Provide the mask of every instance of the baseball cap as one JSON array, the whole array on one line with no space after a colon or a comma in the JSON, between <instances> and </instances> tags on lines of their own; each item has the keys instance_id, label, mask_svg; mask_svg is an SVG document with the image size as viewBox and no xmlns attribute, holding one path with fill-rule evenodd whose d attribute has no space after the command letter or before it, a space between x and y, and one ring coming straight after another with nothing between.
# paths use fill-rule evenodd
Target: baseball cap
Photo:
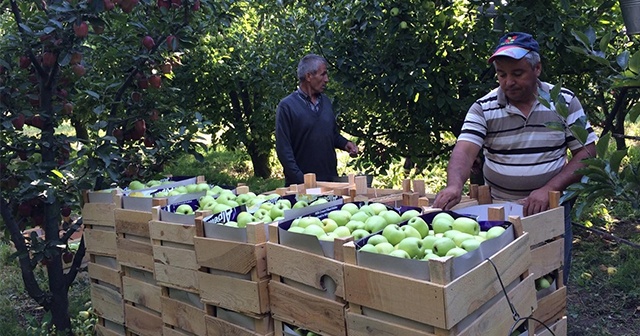
<instances>
[{"instance_id":1,"label":"baseball cap","mask_svg":"<svg viewBox=\"0 0 640 336\"><path fill-rule=\"evenodd\" d=\"M487 60L490 64L498 56L507 56L516 59L520 59L531 51L539 52L539 44L530 34L519 32L506 33L501 37L497 46L492 56Z\"/></svg>"}]
</instances>

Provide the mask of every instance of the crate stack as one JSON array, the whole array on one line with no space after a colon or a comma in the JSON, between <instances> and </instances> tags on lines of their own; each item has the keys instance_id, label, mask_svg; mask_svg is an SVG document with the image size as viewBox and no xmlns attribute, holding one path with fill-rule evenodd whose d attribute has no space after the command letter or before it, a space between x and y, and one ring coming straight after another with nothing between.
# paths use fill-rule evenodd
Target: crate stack
<instances>
[{"instance_id":1,"label":"crate stack","mask_svg":"<svg viewBox=\"0 0 640 336\"><path fill-rule=\"evenodd\" d=\"M200 289L200 297L206 308L205 322L207 335L211 336L236 335L273 335L273 322L270 315L270 310L268 286L269 279L266 263L266 251L267 233L264 222L248 223L245 229L230 228L239 237L227 237L205 236L205 232L210 231L204 225L219 225L211 223L207 223L201 218L196 221L197 235L194 239L195 252L197 263L200 269L196 274Z\"/></svg>"},{"instance_id":2,"label":"crate stack","mask_svg":"<svg viewBox=\"0 0 640 336\"><path fill-rule=\"evenodd\" d=\"M345 300L344 267L342 252L342 245L347 241L343 239L335 239L333 257L328 257L321 253L315 253L284 244L281 240L278 223L271 223L269 227L269 241L267 245L267 264L271 279L269 286L269 294L272 314L274 321L275 335L283 335L287 329L286 324L323 335L347 335L345 320L347 304ZM312 240L317 238L309 236Z\"/></svg>"},{"instance_id":3,"label":"crate stack","mask_svg":"<svg viewBox=\"0 0 640 336\"><path fill-rule=\"evenodd\" d=\"M552 330L554 334L559 336L567 334L566 300L567 290L563 282L564 246L564 208L559 204L560 192L549 192L549 210L526 217L510 215L500 203L494 203L488 198L478 198L480 204L495 204L495 207L487 207L487 220L502 220L507 219L511 222L522 227L524 232L528 233L530 237L530 247L532 259L530 270L536 280L550 273L554 280L550 288L537 291L537 307L531 315ZM544 326L530 319L527 328L529 335L546 335L551 333ZM490 195L488 187L483 186L478 189L478 195ZM458 210L464 213L464 208Z\"/></svg>"},{"instance_id":4,"label":"crate stack","mask_svg":"<svg viewBox=\"0 0 640 336\"><path fill-rule=\"evenodd\" d=\"M378 334L383 335L506 335L514 322L510 308L492 264L486 260L454 279L453 258L435 259L422 262L429 271L429 279L402 275L358 264L357 251L353 242L345 243L345 260L344 273L347 299L349 307L346 317L348 335L354 336ZM533 286L533 277L528 271L531 261L531 255L529 250L528 235L515 227L516 238L489 258L497 269L500 278L507 288L509 300L518 311L530 311L536 304Z\"/></svg>"},{"instance_id":5,"label":"crate stack","mask_svg":"<svg viewBox=\"0 0 640 336\"><path fill-rule=\"evenodd\" d=\"M203 336L207 335L204 319L205 313L205 308L200 298L197 272L200 268L196 260L194 241L196 234L195 218L204 214L199 212L193 216L178 215L184 218L183 222L169 218L162 218L161 207L154 207L152 213L152 219L149 223L149 232L152 245L154 264L154 274L156 282L160 287L161 293L161 316L163 324L162 335L173 336L192 335Z\"/></svg>"},{"instance_id":6,"label":"crate stack","mask_svg":"<svg viewBox=\"0 0 640 336\"><path fill-rule=\"evenodd\" d=\"M88 274L91 280L91 298L94 310L99 320L95 327L97 335L126 335L122 275L117 258L117 241L114 212L121 193L118 189L105 192L87 191L83 192L84 204L82 211L82 215L84 227L83 232L87 254L89 255Z\"/></svg>"}]
</instances>

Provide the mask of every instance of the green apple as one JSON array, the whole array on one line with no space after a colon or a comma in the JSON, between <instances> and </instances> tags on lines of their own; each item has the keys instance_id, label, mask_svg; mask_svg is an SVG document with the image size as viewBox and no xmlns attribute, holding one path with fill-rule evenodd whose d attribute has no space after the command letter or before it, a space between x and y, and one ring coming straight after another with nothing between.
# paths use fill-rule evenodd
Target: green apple
<instances>
[{"instance_id":1,"label":"green apple","mask_svg":"<svg viewBox=\"0 0 640 336\"><path fill-rule=\"evenodd\" d=\"M358 206L354 203L345 203L341 208L341 210L343 210L347 211L352 215L359 211L359 210Z\"/></svg>"},{"instance_id":2,"label":"green apple","mask_svg":"<svg viewBox=\"0 0 640 336\"><path fill-rule=\"evenodd\" d=\"M409 219L408 220L407 225L408 225L416 229L420 234L422 238L428 236L429 232L429 227L427 223L420 217L416 216Z\"/></svg>"},{"instance_id":3,"label":"green apple","mask_svg":"<svg viewBox=\"0 0 640 336\"><path fill-rule=\"evenodd\" d=\"M209 190L210 188L210 186L206 183L198 183L196 186L196 192L205 192Z\"/></svg>"},{"instance_id":4,"label":"green apple","mask_svg":"<svg viewBox=\"0 0 640 336\"><path fill-rule=\"evenodd\" d=\"M323 235L326 235L326 233L322 227L318 225L312 224L305 227L303 233L316 236L317 237L319 237Z\"/></svg>"},{"instance_id":5,"label":"green apple","mask_svg":"<svg viewBox=\"0 0 640 336\"><path fill-rule=\"evenodd\" d=\"M450 238L444 237L437 239L434 243L432 249L433 252L439 256L445 256L448 251L456 246L455 242Z\"/></svg>"},{"instance_id":6,"label":"green apple","mask_svg":"<svg viewBox=\"0 0 640 336\"><path fill-rule=\"evenodd\" d=\"M380 243L375 245L376 250L381 254L388 254L392 251L394 250L394 246L391 244L387 242L382 242Z\"/></svg>"},{"instance_id":7,"label":"green apple","mask_svg":"<svg viewBox=\"0 0 640 336\"><path fill-rule=\"evenodd\" d=\"M198 192L198 188L197 184L190 184L185 186L187 191L187 193L194 193Z\"/></svg>"},{"instance_id":8,"label":"green apple","mask_svg":"<svg viewBox=\"0 0 640 336\"><path fill-rule=\"evenodd\" d=\"M463 242L467 240L472 240L476 242L478 241L476 240L475 240L474 236L467 233L461 232L460 233L456 235L452 238L456 244L456 246L461 247Z\"/></svg>"},{"instance_id":9,"label":"green apple","mask_svg":"<svg viewBox=\"0 0 640 336\"><path fill-rule=\"evenodd\" d=\"M146 185L140 181L136 180L134 180L129 183L128 188L131 190L136 190L145 189L146 187Z\"/></svg>"},{"instance_id":10,"label":"green apple","mask_svg":"<svg viewBox=\"0 0 640 336\"><path fill-rule=\"evenodd\" d=\"M239 213L236 219L237 223L238 223L238 227L244 228L247 224L255 221L255 216L250 213L246 211L242 211L244 212Z\"/></svg>"},{"instance_id":11,"label":"green apple","mask_svg":"<svg viewBox=\"0 0 640 336\"><path fill-rule=\"evenodd\" d=\"M487 239L479 235L476 236L474 236L474 239L480 242L482 242L486 240Z\"/></svg>"},{"instance_id":12,"label":"green apple","mask_svg":"<svg viewBox=\"0 0 640 336\"><path fill-rule=\"evenodd\" d=\"M503 233L505 232L505 228L504 228L500 226L495 226L487 230L486 237L485 237L487 240L495 238L499 236Z\"/></svg>"},{"instance_id":13,"label":"green apple","mask_svg":"<svg viewBox=\"0 0 640 336\"><path fill-rule=\"evenodd\" d=\"M287 209L291 209L292 205L291 206L291 201L287 199L280 199L275 202L276 205L280 204L283 204Z\"/></svg>"},{"instance_id":14,"label":"green apple","mask_svg":"<svg viewBox=\"0 0 640 336\"><path fill-rule=\"evenodd\" d=\"M229 205L221 203L217 203L214 207L212 211L214 213L218 213L227 210L232 208Z\"/></svg>"},{"instance_id":15,"label":"green apple","mask_svg":"<svg viewBox=\"0 0 640 336\"><path fill-rule=\"evenodd\" d=\"M383 216L374 215L366 219L365 224L365 229L370 232L372 233L380 231L384 229L387 225L387 223Z\"/></svg>"},{"instance_id":16,"label":"green apple","mask_svg":"<svg viewBox=\"0 0 640 336\"><path fill-rule=\"evenodd\" d=\"M304 233L304 228L297 226L292 226L286 231L297 233Z\"/></svg>"},{"instance_id":17,"label":"green apple","mask_svg":"<svg viewBox=\"0 0 640 336\"><path fill-rule=\"evenodd\" d=\"M377 202L373 202L375 203L370 203L369 206L373 211L375 215L379 215L382 211L388 210L387 206L385 204Z\"/></svg>"},{"instance_id":18,"label":"green apple","mask_svg":"<svg viewBox=\"0 0 640 336\"><path fill-rule=\"evenodd\" d=\"M423 250L423 243L420 238L412 237L406 237L399 242L395 247L397 249L406 251L411 258L421 259L424 255Z\"/></svg>"},{"instance_id":19,"label":"green apple","mask_svg":"<svg viewBox=\"0 0 640 336\"><path fill-rule=\"evenodd\" d=\"M411 209L406 211L401 214L401 219L403 222L420 215L420 213L419 211L414 209Z\"/></svg>"},{"instance_id":20,"label":"green apple","mask_svg":"<svg viewBox=\"0 0 640 336\"><path fill-rule=\"evenodd\" d=\"M540 290L548 288L552 285L551 284L548 279L544 276L540 278L535 280L535 286L536 290Z\"/></svg>"},{"instance_id":21,"label":"green apple","mask_svg":"<svg viewBox=\"0 0 640 336\"><path fill-rule=\"evenodd\" d=\"M269 214L269 211L265 209L259 209L254 212L254 218L264 223L268 223L272 221Z\"/></svg>"},{"instance_id":22,"label":"green apple","mask_svg":"<svg viewBox=\"0 0 640 336\"><path fill-rule=\"evenodd\" d=\"M452 224L452 228L459 231L472 235L476 235L480 232L480 227L479 223L475 220L471 218L463 217L459 217L454 220Z\"/></svg>"},{"instance_id":23,"label":"green apple","mask_svg":"<svg viewBox=\"0 0 640 336\"><path fill-rule=\"evenodd\" d=\"M314 216L308 216L300 219L298 223L298 226L305 228L310 225L315 225L321 227L323 226L322 221L318 218Z\"/></svg>"},{"instance_id":24,"label":"green apple","mask_svg":"<svg viewBox=\"0 0 640 336\"><path fill-rule=\"evenodd\" d=\"M169 192L165 190L157 192L152 196L155 198L165 198L169 196Z\"/></svg>"},{"instance_id":25,"label":"green apple","mask_svg":"<svg viewBox=\"0 0 640 336\"><path fill-rule=\"evenodd\" d=\"M238 207L240 204L234 200L228 200L226 204L230 206L232 208Z\"/></svg>"},{"instance_id":26,"label":"green apple","mask_svg":"<svg viewBox=\"0 0 640 336\"><path fill-rule=\"evenodd\" d=\"M326 233L332 232L339 227L338 225L333 219L329 218L325 218L321 220L322 224L321 226Z\"/></svg>"},{"instance_id":27,"label":"green apple","mask_svg":"<svg viewBox=\"0 0 640 336\"><path fill-rule=\"evenodd\" d=\"M183 194L179 191L180 190L174 189L168 192L168 196L174 196Z\"/></svg>"},{"instance_id":28,"label":"green apple","mask_svg":"<svg viewBox=\"0 0 640 336\"><path fill-rule=\"evenodd\" d=\"M303 208L309 206L308 202L307 202L303 200L298 200L293 204L292 208L296 209Z\"/></svg>"},{"instance_id":29,"label":"green apple","mask_svg":"<svg viewBox=\"0 0 640 336\"><path fill-rule=\"evenodd\" d=\"M363 212L365 213L369 216L371 216L375 215L375 213L373 209L370 205L364 205L360 207L359 212Z\"/></svg>"},{"instance_id":30,"label":"green apple","mask_svg":"<svg viewBox=\"0 0 640 336\"><path fill-rule=\"evenodd\" d=\"M486 238L486 235L487 231L480 231L477 236L484 238Z\"/></svg>"},{"instance_id":31,"label":"green apple","mask_svg":"<svg viewBox=\"0 0 640 336\"><path fill-rule=\"evenodd\" d=\"M387 224L398 224L402 222L401 216L396 211L392 210L382 210L378 215L384 217L387 222Z\"/></svg>"},{"instance_id":32,"label":"green apple","mask_svg":"<svg viewBox=\"0 0 640 336\"><path fill-rule=\"evenodd\" d=\"M217 195L221 193L224 189L221 187L217 185L216 185L212 187L211 186L210 190L213 195Z\"/></svg>"},{"instance_id":33,"label":"green apple","mask_svg":"<svg viewBox=\"0 0 640 336\"><path fill-rule=\"evenodd\" d=\"M422 237L420 233L416 229L411 226L407 225L405 225L399 228L404 233L405 237L415 237L421 239L422 239Z\"/></svg>"},{"instance_id":34,"label":"green apple","mask_svg":"<svg viewBox=\"0 0 640 336\"><path fill-rule=\"evenodd\" d=\"M411 256L406 251L399 249L398 250L394 250L389 253L388 254L388 255L401 258L410 259L411 259Z\"/></svg>"},{"instance_id":35,"label":"green apple","mask_svg":"<svg viewBox=\"0 0 640 336\"><path fill-rule=\"evenodd\" d=\"M216 202L225 204L229 204L230 201L234 201L236 197L233 193L229 192L223 192L216 198Z\"/></svg>"},{"instance_id":36,"label":"green apple","mask_svg":"<svg viewBox=\"0 0 640 336\"><path fill-rule=\"evenodd\" d=\"M459 247L453 247L455 248L451 248L445 255L446 256L450 256L457 257L467 253L468 252L464 249Z\"/></svg>"},{"instance_id":37,"label":"green apple","mask_svg":"<svg viewBox=\"0 0 640 336\"><path fill-rule=\"evenodd\" d=\"M151 188L159 186L163 183L162 182L158 180L149 180L145 185L147 186L145 187Z\"/></svg>"},{"instance_id":38,"label":"green apple","mask_svg":"<svg viewBox=\"0 0 640 336\"><path fill-rule=\"evenodd\" d=\"M178 192L180 194L184 194L188 193L188 188L187 190L186 186L182 185L183 186L179 186L174 189L174 191Z\"/></svg>"},{"instance_id":39,"label":"green apple","mask_svg":"<svg viewBox=\"0 0 640 336\"><path fill-rule=\"evenodd\" d=\"M359 251L361 251L373 253L378 253L378 251L374 245L370 244L366 244L360 248Z\"/></svg>"},{"instance_id":40,"label":"green apple","mask_svg":"<svg viewBox=\"0 0 640 336\"><path fill-rule=\"evenodd\" d=\"M463 243L459 246L462 248L469 252L470 252L479 248L481 243L481 242L475 239L471 239L461 242Z\"/></svg>"},{"instance_id":41,"label":"green apple","mask_svg":"<svg viewBox=\"0 0 640 336\"><path fill-rule=\"evenodd\" d=\"M265 195L265 198L269 200L274 199L276 199L280 197L280 195L276 193L270 193L272 194Z\"/></svg>"},{"instance_id":42,"label":"green apple","mask_svg":"<svg viewBox=\"0 0 640 336\"><path fill-rule=\"evenodd\" d=\"M251 196L250 194L246 193L245 194L241 194L237 196L236 196L235 200L238 204L243 205L247 205L251 199L252 199L256 196Z\"/></svg>"},{"instance_id":43,"label":"green apple","mask_svg":"<svg viewBox=\"0 0 640 336\"><path fill-rule=\"evenodd\" d=\"M434 220L442 218L447 219L451 224L454 220L453 215L452 217L449 213L443 212L441 212L437 214L433 217L433 221Z\"/></svg>"},{"instance_id":44,"label":"green apple","mask_svg":"<svg viewBox=\"0 0 640 336\"><path fill-rule=\"evenodd\" d=\"M400 228L397 224L393 224L386 226L383 230L382 235L387 239L389 243L395 246L397 244L403 239L406 237L405 234Z\"/></svg>"},{"instance_id":45,"label":"green apple","mask_svg":"<svg viewBox=\"0 0 640 336\"><path fill-rule=\"evenodd\" d=\"M199 208L199 210L208 210L212 212L213 214L216 205L219 204L214 201L212 202L206 203Z\"/></svg>"},{"instance_id":46,"label":"green apple","mask_svg":"<svg viewBox=\"0 0 640 336\"><path fill-rule=\"evenodd\" d=\"M291 208L284 203L275 203L269 210L271 219L278 217L283 217L284 215L285 210L289 210Z\"/></svg>"},{"instance_id":47,"label":"green apple","mask_svg":"<svg viewBox=\"0 0 640 336\"><path fill-rule=\"evenodd\" d=\"M387 238L380 234L377 234L370 237L367 242L368 244L377 245L380 243L384 243L382 242L388 243L388 242Z\"/></svg>"},{"instance_id":48,"label":"green apple","mask_svg":"<svg viewBox=\"0 0 640 336\"><path fill-rule=\"evenodd\" d=\"M204 206L206 204L213 203L217 203L214 197L210 195L203 195L205 196L201 196L198 200L200 207Z\"/></svg>"},{"instance_id":49,"label":"green apple","mask_svg":"<svg viewBox=\"0 0 640 336\"><path fill-rule=\"evenodd\" d=\"M443 233L452 229L452 226L453 220L449 220L449 219L443 216L438 218L439 214L434 217L431 224L433 229L436 234L439 233ZM453 219L450 215L446 214L447 215Z\"/></svg>"},{"instance_id":50,"label":"green apple","mask_svg":"<svg viewBox=\"0 0 640 336\"><path fill-rule=\"evenodd\" d=\"M329 211L328 217L335 221L338 225L339 226L344 226L349 222L351 218L351 214L349 211L345 210L334 210L330 212Z\"/></svg>"},{"instance_id":51,"label":"green apple","mask_svg":"<svg viewBox=\"0 0 640 336\"><path fill-rule=\"evenodd\" d=\"M453 239L453 237L457 236L458 234L463 233L457 230L451 229L449 230L444 232L443 235L445 237L447 237Z\"/></svg>"},{"instance_id":52,"label":"green apple","mask_svg":"<svg viewBox=\"0 0 640 336\"><path fill-rule=\"evenodd\" d=\"M426 253L424 257L423 256L422 260L428 260L436 258L437 258L441 257L433 253Z\"/></svg>"},{"instance_id":53,"label":"green apple","mask_svg":"<svg viewBox=\"0 0 640 336\"><path fill-rule=\"evenodd\" d=\"M350 221L346 223L345 227L346 227L352 232L359 229L365 230L365 223L361 221L351 220Z\"/></svg>"},{"instance_id":54,"label":"green apple","mask_svg":"<svg viewBox=\"0 0 640 336\"><path fill-rule=\"evenodd\" d=\"M269 202L265 202L261 204L260 204L259 208L264 209L270 211L271 209L274 205L274 203Z\"/></svg>"},{"instance_id":55,"label":"green apple","mask_svg":"<svg viewBox=\"0 0 640 336\"><path fill-rule=\"evenodd\" d=\"M323 235L318 236L318 239L324 241L335 241L333 240L337 237L332 233L334 232L328 232L330 233L326 233Z\"/></svg>"},{"instance_id":56,"label":"green apple","mask_svg":"<svg viewBox=\"0 0 640 336\"><path fill-rule=\"evenodd\" d=\"M356 229L352 231L351 234L353 236L354 240L359 240L369 235L370 233L367 231L363 229ZM346 226L343 228L347 228ZM339 228L341 228L340 226Z\"/></svg>"},{"instance_id":57,"label":"green apple","mask_svg":"<svg viewBox=\"0 0 640 336\"><path fill-rule=\"evenodd\" d=\"M390 11L390 15L392 16L396 16L400 14L400 9L397 7L393 7Z\"/></svg>"},{"instance_id":58,"label":"green apple","mask_svg":"<svg viewBox=\"0 0 640 336\"><path fill-rule=\"evenodd\" d=\"M366 222L366 221L371 215L365 211L359 211L354 214L351 215L351 220L361 221L362 222Z\"/></svg>"},{"instance_id":59,"label":"green apple","mask_svg":"<svg viewBox=\"0 0 640 336\"><path fill-rule=\"evenodd\" d=\"M323 204L328 203L328 200L324 198L319 198L308 204L311 206Z\"/></svg>"},{"instance_id":60,"label":"green apple","mask_svg":"<svg viewBox=\"0 0 640 336\"><path fill-rule=\"evenodd\" d=\"M189 215L194 213L193 208L188 204L180 204L176 209L176 213L178 214Z\"/></svg>"},{"instance_id":61,"label":"green apple","mask_svg":"<svg viewBox=\"0 0 640 336\"><path fill-rule=\"evenodd\" d=\"M332 231L335 236L339 238L343 238L348 237L352 235L352 232L345 226L339 226ZM368 233L368 232L363 230L362 231L366 232L367 235ZM354 239L357 239L355 237L354 235Z\"/></svg>"},{"instance_id":62,"label":"green apple","mask_svg":"<svg viewBox=\"0 0 640 336\"><path fill-rule=\"evenodd\" d=\"M433 245L434 243L438 238L434 236L427 236L422 239L423 241L423 245L425 248L426 249L433 249Z\"/></svg>"},{"instance_id":63,"label":"green apple","mask_svg":"<svg viewBox=\"0 0 640 336\"><path fill-rule=\"evenodd\" d=\"M229 221L225 223L224 222L224 226L234 227L238 228L239 226L239 224L235 221Z\"/></svg>"}]
</instances>

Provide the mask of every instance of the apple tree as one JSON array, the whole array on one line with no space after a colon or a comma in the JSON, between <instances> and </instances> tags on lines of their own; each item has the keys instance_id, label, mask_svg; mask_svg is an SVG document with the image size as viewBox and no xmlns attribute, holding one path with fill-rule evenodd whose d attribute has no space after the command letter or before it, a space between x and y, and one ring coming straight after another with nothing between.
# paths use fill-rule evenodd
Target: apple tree
<instances>
[{"instance_id":1,"label":"apple tree","mask_svg":"<svg viewBox=\"0 0 640 336\"><path fill-rule=\"evenodd\" d=\"M3 1L0 23L3 38L0 42L0 98L1 192L0 203L2 222L18 251L17 255L27 293L50 314L56 330L71 332L68 310L68 291L78 271L84 252L83 242L75 257L71 271L63 274L61 257L68 248L68 239L82 222L77 219L81 190L94 188L101 189L115 184L123 186L133 179L141 179L161 172L163 163L186 152L197 155L199 129L203 123L202 115L183 108L180 88L171 86L174 75L180 68L183 51L226 6L224 2L211 3L198 0L160 0L156 2L132 0L66 1L61 0L27 1ZM47 268L48 286L38 283L33 271L39 264ZM44 237L23 237L21 230L38 226L44 230Z\"/></svg>"}]
</instances>

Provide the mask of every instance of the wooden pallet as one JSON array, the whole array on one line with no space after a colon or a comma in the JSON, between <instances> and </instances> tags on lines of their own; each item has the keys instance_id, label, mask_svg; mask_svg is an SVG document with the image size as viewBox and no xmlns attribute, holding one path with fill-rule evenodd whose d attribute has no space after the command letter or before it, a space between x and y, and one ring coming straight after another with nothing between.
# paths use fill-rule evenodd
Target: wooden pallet
<instances>
[{"instance_id":1,"label":"wooden pallet","mask_svg":"<svg viewBox=\"0 0 640 336\"><path fill-rule=\"evenodd\" d=\"M184 291L177 289L164 287L162 290L161 304L163 327L163 335L186 335L207 336L207 331L205 321L205 317L206 313L205 306L201 301L198 294Z\"/></svg>"},{"instance_id":2,"label":"wooden pallet","mask_svg":"<svg viewBox=\"0 0 640 336\"><path fill-rule=\"evenodd\" d=\"M114 322L103 318L99 317L97 322L94 328L95 335L100 336L127 336L126 328L123 324Z\"/></svg>"},{"instance_id":3,"label":"wooden pallet","mask_svg":"<svg viewBox=\"0 0 640 336\"><path fill-rule=\"evenodd\" d=\"M495 335L506 334L513 323L510 309L492 265L486 260L459 277L453 278L453 258L429 260L423 263L429 268L430 277L427 281L358 265L355 246L352 241L344 245L346 298L349 304L347 323L349 335L393 334L398 335ZM516 227L516 238L489 258L496 265L502 281L507 287L509 297L519 313L530 312L536 307L535 292L533 288L533 277L528 271L531 261L529 245L529 235Z\"/></svg>"},{"instance_id":4,"label":"wooden pallet","mask_svg":"<svg viewBox=\"0 0 640 336\"><path fill-rule=\"evenodd\" d=\"M82 215L84 228L83 232L87 254L101 255L106 256L116 257L117 249L115 226L114 209L119 207L118 202L121 191L116 190L107 193L103 192L85 191L83 193L84 204L82 210Z\"/></svg>"},{"instance_id":5,"label":"wooden pallet","mask_svg":"<svg viewBox=\"0 0 640 336\"><path fill-rule=\"evenodd\" d=\"M162 310L162 304L161 300L162 292L162 288L155 281L153 273L135 268L122 265L123 273L122 281L123 285L124 308L125 324L129 333L143 336L162 335L163 322L161 314Z\"/></svg>"},{"instance_id":6,"label":"wooden pallet","mask_svg":"<svg viewBox=\"0 0 640 336\"><path fill-rule=\"evenodd\" d=\"M208 336L225 336L229 335L240 336L269 336L274 335L274 321L269 313L263 314L240 313L207 304L207 315L205 315L205 323Z\"/></svg>"}]
</instances>

